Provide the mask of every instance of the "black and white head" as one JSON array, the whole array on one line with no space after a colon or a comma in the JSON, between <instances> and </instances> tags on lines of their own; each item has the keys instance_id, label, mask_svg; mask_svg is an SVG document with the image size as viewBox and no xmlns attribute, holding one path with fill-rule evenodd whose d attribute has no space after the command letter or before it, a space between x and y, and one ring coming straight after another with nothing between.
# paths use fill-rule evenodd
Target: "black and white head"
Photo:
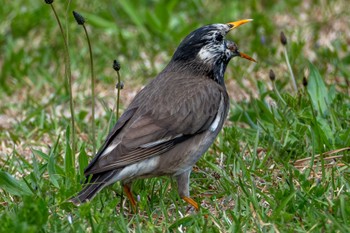
<instances>
[{"instance_id":1,"label":"black and white head","mask_svg":"<svg viewBox=\"0 0 350 233\"><path fill-rule=\"evenodd\" d=\"M227 33L241 25L251 21L250 19L247 19L225 24L215 24L204 26L190 33L181 43L176 50L172 59L173 62L178 62L192 66L196 66L192 68L197 71L203 68L203 71L208 71L209 75L216 81L222 84L225 70L228 63L233 57L238 56L245 58L252 61L256 61L254 59L243 53L239 52L238 47L234 42L225 39Z\"/></svg>"}]
</instances>

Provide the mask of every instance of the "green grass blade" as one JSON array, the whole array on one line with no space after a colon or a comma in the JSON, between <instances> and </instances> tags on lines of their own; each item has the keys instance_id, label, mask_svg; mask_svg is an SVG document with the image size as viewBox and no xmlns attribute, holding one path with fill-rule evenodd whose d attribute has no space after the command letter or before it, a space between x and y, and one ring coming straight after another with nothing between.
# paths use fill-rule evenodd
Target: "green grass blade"
<instances>
[{"instance_id":1,"label":"green grass blade","mask_svg":"<svg viewBox=\"0 0 350 233\"><path fill-rule=\"evenodd\" d=\"M70 145L69 140L70 142L70 128L71 127L67 126L66 133L66 143L65 154L64 167L66 175L70 177L70 175L74 174L75 172L74 159Z\"/></svg>"},{"instance_id":2,"label":"green grass blade","mask_svg":"<svg viewBox=\"0 0 350 233\"><path fill-rule=\"evenodd\" d=\"M58 138L55 144L55 146L51 151L49 157L48 166L47 166L49 177L50 180L53 185L57 188L59 188L60 187L58 181L59 176L58 175L55 168L56 164L56 160L55 158L57 146L59 142L59 138Z\"/></svg>"},{"instance_id":3,"label":"green grass blade","mask_svg":"<svg viewBox=\"0 0 350 233\"><path fill-rule=\"evenodd\" d=\"M42 159L45 161L49 161L49 155L48 155L41 151L34 149L32 149L33 153L37 155Z\"/></svg>"},{"instance_id":4,"label":"green grass blade","mask_svg":"<svg viewBox=\"0 0 350 233\"><path fill-rule=\"evenodd\" d=\"M131 2L131 1L124 0L120 0L119 2L123 9L128 15L134 23L137 27L138 25L139 30L141 30L143 34L147 36L148 35L148 31L145 29L144 24L142 20L142 17L139 16L140 12L137 12L136 8Z\"/></svg>"}]
</instances>

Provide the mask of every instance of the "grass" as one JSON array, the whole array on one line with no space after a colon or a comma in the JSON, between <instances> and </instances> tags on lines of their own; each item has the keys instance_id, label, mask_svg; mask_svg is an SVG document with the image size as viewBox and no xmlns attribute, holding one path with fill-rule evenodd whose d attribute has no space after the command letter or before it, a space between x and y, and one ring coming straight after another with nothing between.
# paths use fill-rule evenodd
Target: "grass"
<instances>
[{"instance_id":1,"label":"grass","mask_svg":"<svg viewBox=\"0 0 350 233\"><path fill-rule=\"evenodd\" d=\"M73 154L70 146L71 138L69 99L69 88L65 85L64 44L52 11L43 1L15 1L3 4L0 14L6 16L0 23L0 75L0 223L0 232L200 232L350 232L350 172L349 168L350 124L350 60L347 36L349 31L347 2L339 0L314 5L312 1L300 3L296 1L278 2L268 5L249 0L243 4L232 1L209 3L201 1L153 1L148 4L124 1L71 2L69 8L63 2L55 1L54 5L67 35L71 59L72 83L76 125L77 153ZM105 189L90 203L77 207L65 201L80 190L83 172L93 152L93 137L99 146L116 119L116 74L112 67L114 58L121 63L120 75L125 86L120 95L122 109L126 107L136 92L162 69L183 37L195 28L208 23L227 22L244 18L254 18L253 22L236 30L228 37L237 42L243 52L253 56L259 62L255 64L235 58L228 67L226 80L232 107L225 127L214 144L194 168L191 178L191 196L203 206L199 212L192 212L178 196L173 179L163 177L136 181L132 190L138 198L138 214L133 212L118 183ZM74 21L72 14L73 9L84 15L93 50L96 98L95 115L96 136L91 137L91 96L89 50L83 30ZM286 51L299 91L295 93L285 58ZM284 48L279 40L281 30L286 35L288 42ZM275 72L275 81L269 79L270 68Z\"/></svg>"}]
</instances>

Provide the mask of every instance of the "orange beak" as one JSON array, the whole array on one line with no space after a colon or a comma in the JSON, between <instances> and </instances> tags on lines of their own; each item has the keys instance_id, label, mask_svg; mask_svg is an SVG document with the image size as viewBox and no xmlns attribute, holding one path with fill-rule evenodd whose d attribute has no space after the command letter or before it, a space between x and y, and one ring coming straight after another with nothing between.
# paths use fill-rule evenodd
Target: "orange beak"
<instances>
[{"instance_id":1,"label":"orange beak","mask_svg":"<svg viewBox=\"0 0 350 233\"><path fill-rule=\"evenodd\" d=\"M241 20L233 22L227 23L231 28L229 29L231 30L235 28L239 27L239 26L249 22L253 21L253 19L244 19L242 20Z\"/></svg>"},{"instance_id":2,"label":"orange beak","mask_svg":"<svg viewBox=\"0 0 350 233\"><path fill-rule=\"evenodd\" d=\"M241 57L254 62L258 62L256 60L246 54L245 54L241 52L239 52L240 56Z\"/></svg>"},{"instance_id":3,"label":"orange beak","mask_svg":"<svg viewBox=\"0 0 350 233\"><path fill-rule=\"evenodd\" d=\"M226 24L230 26L230 32L233 29L238 27L246 23L253 21L253 19L244 19L242 20L241 20L233 22L228 23ZM256 60L246 54L239 52L240 56L241 57L251 61L256 62Z\"/></svg>"}]
</instances>

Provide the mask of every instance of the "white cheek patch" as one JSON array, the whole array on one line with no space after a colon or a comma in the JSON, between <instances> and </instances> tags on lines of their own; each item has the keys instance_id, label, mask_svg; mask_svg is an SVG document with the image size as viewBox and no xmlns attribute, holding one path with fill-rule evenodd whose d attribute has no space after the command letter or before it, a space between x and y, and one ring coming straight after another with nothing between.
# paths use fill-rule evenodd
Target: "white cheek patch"
<instances>
[{"instance_id":1,"label":"white cheek patch","mask_svg":"<svg viewBox=\"0 0 350 233\"><path fill-rule=\"evenodd\" d=\"M211 51L205 47L204 47L199 51L198 56L199 58L204 61L208 61L212 59L213 56L212 51Z\"/></svg>"},{"instance_id":2,"label":"white cheek patch","mask_svg":"<svg viewBox=\"0 0 350 233\"><path fill-rule=\"evenodd\" d=\"M213 60L215 60L218 55L220 55L225 48L224 49L224 44L209 44L205 46L201 48L201 49L198 53L198 58L202 60L202 61L206 63L213 62Z\"/></svg>"}]
</instances>

